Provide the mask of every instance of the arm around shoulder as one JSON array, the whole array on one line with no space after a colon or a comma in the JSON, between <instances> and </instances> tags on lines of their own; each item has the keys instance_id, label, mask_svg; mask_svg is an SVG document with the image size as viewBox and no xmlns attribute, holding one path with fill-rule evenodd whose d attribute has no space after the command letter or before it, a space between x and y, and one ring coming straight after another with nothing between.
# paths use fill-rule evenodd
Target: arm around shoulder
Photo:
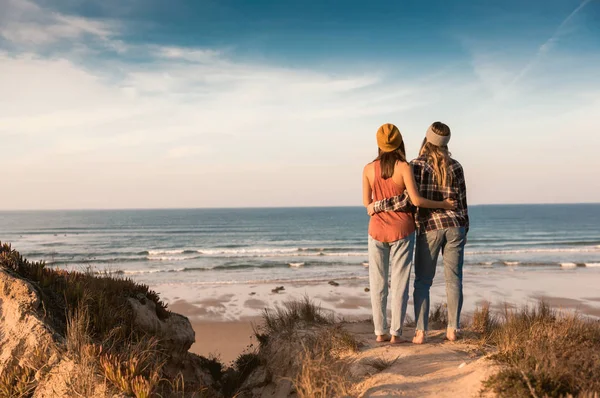
<instances>
[{"instance_id":1,"label":"arm around shoulder","mask_svg":"<svg viewBox=\"0 0 600 398\"><path fill-rule=\"evenodd\" d=\"M410 197L410 199L415 206L425 208L440 208L450 210L455 207L454 201L449 199L442 201L435 201L427 199L421 196L419 191L417 187L412 168L409 164L406 163L401 166L401 171L404 178L404 183L405 183L407 192Z\"/></svg>"}]
</instances>

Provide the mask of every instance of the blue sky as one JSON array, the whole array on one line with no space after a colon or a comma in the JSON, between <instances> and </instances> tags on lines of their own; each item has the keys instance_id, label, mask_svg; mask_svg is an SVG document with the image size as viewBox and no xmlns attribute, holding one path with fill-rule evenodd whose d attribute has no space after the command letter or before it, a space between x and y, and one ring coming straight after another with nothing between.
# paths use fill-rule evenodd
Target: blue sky
<instances>
[{"instance_id":1,"label":"blue sky","mask_svg":"<svg viewBox=\"0 0 600 398\"><path fill-rule=\"evenodd\" d=\"M0 166L10 176L0 188L0 209L360 205L361 168L376 154L375 131L384 122L396 123L403 134L409 157L415 156L428 124L439 119L454 131L450 149L465 168L471 203L600 202L600 186L597 181L600 110L600 17L600 0L450 2L446 1L359 2L349 1L155 1L0 0L0 138L3 149Z\"/></svg>"}]
</instances>

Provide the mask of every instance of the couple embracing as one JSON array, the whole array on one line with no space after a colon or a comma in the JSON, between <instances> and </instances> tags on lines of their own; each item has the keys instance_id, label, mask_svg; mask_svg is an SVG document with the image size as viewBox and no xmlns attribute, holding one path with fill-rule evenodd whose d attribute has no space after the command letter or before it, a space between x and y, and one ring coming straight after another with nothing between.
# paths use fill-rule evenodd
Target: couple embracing
<instances>
[{"instance_id":1,"label":"couple embracing","mask_svg":"<svg viewBox=\"0 0 600 398\"><path fill-rule=\"evenodd\" d=\"M412 343L421 344L425 342L428 325L430 298L429 292L435 275L438 256L442 252L446 286L448 313L447 338L452 341L457 339L463 298L462 285L464 250L469 224L464 173L460 164L452 158L448 149L451 132L448 126L440 122L435 122L428 128L418 158L408 163L406 159L404 141L398 128L392 124L384 124L377 131L378 158L366 165L363 172L363 202L370 216L368 244L370 289L375 333L378 342L403 343L402 330L405 319L409 295L409 281L414 256L415 272L414 291L413 295L416 330ZM387 314L388 289L391 289L391 321L388 327ZM391 281L388 287L388 278L391 273Z\"/></svg>"}]
</instances>

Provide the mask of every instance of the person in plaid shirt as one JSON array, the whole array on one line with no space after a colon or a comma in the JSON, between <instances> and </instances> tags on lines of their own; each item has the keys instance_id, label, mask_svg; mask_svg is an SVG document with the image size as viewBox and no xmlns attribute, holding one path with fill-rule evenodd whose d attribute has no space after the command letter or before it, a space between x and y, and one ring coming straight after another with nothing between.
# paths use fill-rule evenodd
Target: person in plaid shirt
<instances>
[{"instance_id":1,"label":"person in plaid shirt","mask_svg":"<svg viewBox=\"0 0 600 398\"><path fill-rule=\"evenodd\" d=\"M457 340L457 331L460 326L460 316L463 300L462 281L463 277L464 247L466 243L469 224L466 187L463 169L459 162L451 158L447 145L451 136L450 127L440 122L435 122L429 127L418 158L411 162L416 183L422 196L430 200L454 199L456 203L456 210L430 209L417 208L416 217L419 234L416 241L415 258L414 306L417 325L414 343L420 344L424 342L428 324L430 300L429 293L435 275L438 256L442 251L445 276L448 307L448 321L447 338L452 341ZM413 207L408 196L405 192L403 195L385 199L371 204L368 209L370 215L385 211L405 211Z\"/></svg>"}]
</instances>

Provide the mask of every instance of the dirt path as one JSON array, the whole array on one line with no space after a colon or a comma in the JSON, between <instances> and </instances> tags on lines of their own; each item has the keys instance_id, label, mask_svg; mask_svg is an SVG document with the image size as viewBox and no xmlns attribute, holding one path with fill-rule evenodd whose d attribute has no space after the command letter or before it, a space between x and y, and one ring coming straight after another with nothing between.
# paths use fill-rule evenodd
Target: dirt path
<instances>
[{"instance_id":1,"label":"dirt path","mask_svg":"<svg viewBox=\"0 0 600 398\"><path fill-rule=\"evenodd\" d=\"M445 331L436 331L430 332L427 345L416 345L409 343L397 345L375 343L371 323L362 322L345 325L348 330L366 343L355 359L361 365L354 368L358 376L367 376L366 380L358 385L359 397L469 397L480 396L481 382L494 373L495 368L491 361L483 357L474 346L461 342L453 342L445 341ZM380 372L365 363L378 358L390 361L396 360L391 366ZM412 338L415 330L407 328L404 333L405 338Z\"/></svg>"}]
</instances>

